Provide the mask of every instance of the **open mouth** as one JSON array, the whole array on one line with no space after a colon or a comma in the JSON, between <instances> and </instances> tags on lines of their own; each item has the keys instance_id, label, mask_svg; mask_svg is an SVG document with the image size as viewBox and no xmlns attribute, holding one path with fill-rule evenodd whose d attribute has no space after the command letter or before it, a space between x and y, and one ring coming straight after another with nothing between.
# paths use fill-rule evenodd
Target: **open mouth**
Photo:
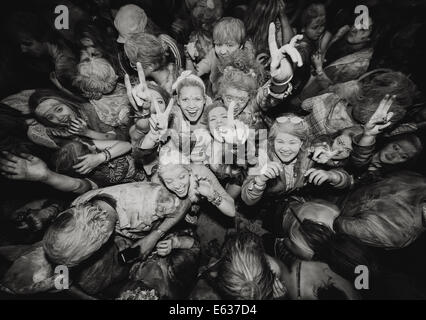
<instances>
[{"instance_id":1,"label":"open mouth","mask_svg":"<svg viewBox=\"0 0 426 320\"><path fill-rule=\"evenodd\" d=\"M193 111L189 110L187 111L188 113L191 117L195 117L197 115L198 111L197 110Z\"/></svg>"},{"instance_id":2,"label":"open mouth","mask_svg":"<svg viewBox=\"0 0 426 320\"><path fill-rule=\"evenodd\" d=\"M182 187L178 189L175 189L176 194L181 195L185 193L185 189L186 188Z\"/></svg>"}]
</instances>

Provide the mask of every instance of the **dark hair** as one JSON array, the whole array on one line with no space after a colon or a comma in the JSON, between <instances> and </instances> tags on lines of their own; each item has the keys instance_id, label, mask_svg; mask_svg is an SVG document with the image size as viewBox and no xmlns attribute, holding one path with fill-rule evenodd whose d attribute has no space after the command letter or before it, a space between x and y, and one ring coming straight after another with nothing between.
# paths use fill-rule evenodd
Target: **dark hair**
<instances>
[{"instance_id":1,"label":"dark hair","mask_svg":"<svg viewBox=\"0 0 426 320\"><path fill-rule=\"evenodd\" d=\"M386 146L392 143L398 142L403 140L408 142L413 145L416 150L415 154L412 159L407 159L407 161L397 164L390 165L386 164L383 164L383 170L386 172L390 171L394 172L409 168L417 163L422 153L423 149L423 145L421 139L416 135L412 133L406 133L398 135L383 139L380 139L377 144L377 150L382 150Z\"/></svg>"},{"instance_id":2,"label":"dark hair","mask_svg":"<svg viewBox=\"0 0 426 320\"><path fill-rule=\"evenodd\" d=\"M174 296L180 299L186 298L190 293L196 281L198 273L198 269L200 264L200 252L198 248L196 249L177 249L173 250L167 258L169 274L170 278L171 290Z\"/></svg>"},{"instance_id":3,"label":"dark hair","mask_svg":"<svg viewBox=\"0 0 426 320\"><path fill-rule=\"evenodd\" d=\"M76 99L76 98L59 91L50 89L38 89L31 95L28 102L30 110L35 117L42 123L48 126L53 126L47 120L38 118L35 114L35 111L40 104L44 101L48 99L53 99L61 102L66 105L79 115L80 103L84 102Z\"/></svg>"},{"instance_id":4,"label":"dark hair","mask_svg":"<svg viewBox=\"0 0 426 320\"><path fill-rule=\"evenodd\" d=\"M362 245L355 240L344 234L336 233L330 240L327 245L322 247L322 248L316 255L314 259L327 263L332 270L349 281L354 281L357 275L354 272L357 266L364 265L368 267L371 274L377 274L379 271L378 265L374 257L368 248Z\"/></svg>"},{"instance_id":5,"label":"dark hair","mask_svg":"<svg viewBox=\"0 0 426 320\"><path fill-rule=\"evenodd\" d=\"M263 53L268 53L268 42L269 24L276 21L279 16L280 7L279 0L251 0L248 8L246 17L245 22L247 30L247 34L248 38L252 40L256 53L256 54Z\"/></svg>"},{"instance_id":6,"label":"dark hair","mask_svg":"<svg viewBox=\"0 0 426 320\"><path fill-rule=\"evenodd\" d=\"M29 36L35 40L41 42L45 42L53 39L54 31L41 17L31 12L21 11L20 12L16 12L10 16L7 22L7 28L8 33L12 38L12 40L16 40L16 37L23 35Z\"/></svg>"},{"instance_id":7,"label":"dark hair","mask_svg":"<svg viewBox=\"0 0 426 320\"><path fill-rule=\"evenodd\" d=\"M301 223L299 228L300 232L307 244L314 252L314 257L319 253L320 253L324 250L324 246L327 246L329 242L332 238L334 233L330 228L324 225L315 222L309 219L304 219Z\"/></svg>"},{"instance_id":8,"label":"dark hair","mask_svg":"<svg viewBox=\"0 0 426 320\"><path fill-rule=\"evenodd\" d=\"M316 1L307 6L303 11L300 18L300 28L304 28L308 26L317 18L321 16L319 9L318 11L318 6L324 6L324 4L318 1Z\"/></svg>"},{"instance_id":9,"label":"dark hair","mask_svg":"<svg viewBox=\"0 0 426 320\"><path fill-rule=\"evenodd\" d=\"M362 81L361 96L353 98L350 102L353 107L352 114L355 120L362 124L366 124L377 109L378 106L386 94L397 96L390 109L394 114L392 122L397 123L401 121L407 112L407 111L412 105L417 93L417 87L407 76L399 72L390 71L383 73L377 74L366 80Z\"/></svg>"},{"instance_id":10,"label":"dark hair","mask_svg":"<svg viewBox=\"0 0 426 320\"><path fill-rule=\"evenodd\" d=\"M348 298L345 293L345 292L336 287L332 284L329 284L329 285L318 288L316 295L317 296L319 300L348 300Z\"/></svg>"}]
</instances>

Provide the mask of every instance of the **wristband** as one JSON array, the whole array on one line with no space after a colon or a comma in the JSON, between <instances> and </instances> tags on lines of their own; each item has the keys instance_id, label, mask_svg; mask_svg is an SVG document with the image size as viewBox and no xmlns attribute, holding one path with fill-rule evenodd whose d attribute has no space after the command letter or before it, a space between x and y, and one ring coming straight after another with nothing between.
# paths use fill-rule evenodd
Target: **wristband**
<instances>
[{"instance_id":1,"label":"wristband","mask_svg":"<svg viewBox=\"0 0 426 320\"><path fill-rule=\"evenodd\" d=\"M165 232L160 229L156 229L155 232L157 232L160 236L161 239L165 234Z\"/></svg>"},{"instance_id":2,"label":"wristband","mask_svg":"<svg viewBox=\"0 0 426 320\"><path fill-rule=\"evenodd\" d=\"M293 78L293 74L289 79L284 82L280 83L276 82L273 77L271 80L271 83L276 86L283 86L289 84Z\"/></svg>"},{"instance_id":3,"label":"wristband","mask_svg":"<svg viewBox=\"0 0 426 320\"><path fill-rule=\"evenodd\" d=\"M207 200L215 206L218 207L221 203L222 201L222 197L215 189L211 198L209 197Z\"/></svg>"}]
</instances>

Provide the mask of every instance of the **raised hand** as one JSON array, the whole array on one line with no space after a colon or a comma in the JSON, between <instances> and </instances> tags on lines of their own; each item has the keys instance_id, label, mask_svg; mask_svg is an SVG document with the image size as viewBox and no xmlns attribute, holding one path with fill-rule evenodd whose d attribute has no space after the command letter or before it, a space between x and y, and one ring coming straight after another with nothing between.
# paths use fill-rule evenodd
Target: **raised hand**
<instances>
[{"instance_id":1,"label":"raised hand","mask_svg":"<svg viewBox=\"0 0 426 320\"><path fill-rule=\"evenodd\" d=\"M330 171L321 170L313 168L311 168L306 172L304 176L305 176L309 183L319 186L325 183L325 182L329 182L335 184L339 183L338 182L338 176L334 173Z\"/></svg>"},{"instance_id":2,"label":"raised hand","mask_svg":"<svg viewBox=\"0 0 426 320\"><path fill-rule=\"evenodd\" d=\"M152 114L150 120L149 120L151 128L155 130L155 131L159 131L161 135L162 134L166 132L168 128L170 115L172 109L174 104L174 100L175 99L171 98L167 107L165 111L163 112L160 108L156 100L152 98L151 102L154 106L156 113L156 115Z\"/></svg>"},{"instance_id":3,"label":"raised hand","mask_svg":"<svg viewBox=\"0 0 426 320\"><path fill-rule=\"evenodd\" d=\"M206 177L195 175L195 181L196 183L195 188L194 188L196 193L204 197L208 198L212 196L214 191L212 185L211 181Z\"/></svg>"},{"instance_id":4,"label":"raised hand","mask_svg":"<svg viewBox=\"0 0 426 320\"><path fill-rule=\"evenodd\" d=\"M393 103L396 97L395 95L391 97L390 95L386 95L382 100L379 105L376 111L364 127L364 135L369 136L375 136L388 127L392 124L390 120L392 119L393 115L389 110Z\"/></svg>"},{"instance_id":5,"label":"raised hand","mask_svg":"<svg viewBox=\"0 0 426 320\"><path fill-rule=\"evenodd\" d=\"M67 130L68 132L69 133L75 135L86 136L88 131L88 127L87 122L80 118L79 118L71 120Z\"/></svg>"},{"instance_id":6,"label":"raised hand","mask_svg":"<svg viewBox=\"0 0 426 320\"><path fill-rule=\"evenodd\" d=\"M269 30L268 40L271 59L270 70L271 76L273 80L280 83L291 80L293 76L293 69L292 64L286 57L286 53L290 58L300 68L303 64L302 57L295 47L297 41L301 40L304 37L301 35L297 35L291 39L290 43L283 46L279 49L276 41L276 28L274 23L270 23Z\"/></svg>"},{"instance_id":7,"label":"raised hand","mask_svg":"<svg viewBox=\"0 0 426 320\"><path fill-rule=\"evenodd\" d=\"M228 108L227 123L225 126L218 128L218 132L215 132L215 137L221 142L225 142L231 144L243 144L247 141L249 134L249 127L245 124L239 120L235 120L235 106L236 106L235 102L231 102Z\"/></svg>"},{"instance_id":8,"label":"raised hand","mask_svg":"<svg viewBox=\"0 0 426 320\"><path fill-rule=\"evenodd\" d=\"M323 67L324 57L320 50L314 53L312 57L312 62L318 74L319 73L322 71L323 71Z\"/></svg>"},{"instance_id":9,"label":"raised hand","mask_svg":"<svg viewBox=\"0 0 426 320\"><path fill-rule=\"evenodd\" d=\"M272 180L279 176L280 176L284 169L282 164L277 162L269 162L263 170L262 169L263 173L255 178L255 181L257 185L264 185L268 180Z\"/></svg>"},{"instance_id":10,"label":"raised hand","mask_svg":"<svg viewBox=\"0 0 426 320\"><path fill-rule=\"evenodd\" d=\"M2 158L0 158L0 174L5 177L12 180L35 181L42 181L46 179L50 170L48 168L44 161L36 157L29 154L20 154L20 156L16 156L10 153L6 152L2 152Z\"/></svg>"},{"instance_id":11,"label":"raised hand","mask_svg":"<svg viewBox=\"0 0 426 320\"><path fill-rule=\"evenodd\" d=\"M336 150L334 151L326 144L324 145L316 146L312 151L312 160L318 163L323 164L327 163L330 160L338 154L340 150Z\"/></svg>"},{"instance_id":12,"label":"raised hand","mask_svg":"<svg viewBox=\"0 0 426 320\"><path fill-rule=\"evenodd\" d=\"M130 103L134 110L138 112L141 106L144 109L149 109L150 107L149 102L152 100L149 88L148 88L144 72L141 63L137 62L137 67L139 82L135 87L132 87L128 73L125 76L125 83L127 95Z\"/></svg>"},{"instance_id":13,"label":"raised hand","mask_svg":"<svg viewBox=\"0 0 426 320\"><path fill-rule=\"evenodd\" d=\"M88 174L105 161L105 156L101 153L97 153L99 154L90 154L82 156L77 159L81 160L82 161L72 167L78 173L84 175Z\"/></svg>"}]
</instances>

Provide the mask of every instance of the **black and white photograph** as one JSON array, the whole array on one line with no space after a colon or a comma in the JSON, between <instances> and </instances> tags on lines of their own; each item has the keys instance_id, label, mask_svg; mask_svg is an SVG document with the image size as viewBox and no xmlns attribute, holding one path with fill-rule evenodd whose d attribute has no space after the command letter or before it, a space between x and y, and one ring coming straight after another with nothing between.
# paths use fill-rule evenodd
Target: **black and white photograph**
<instances>
[{"instance_id":1,"label":"black and white photograph","mask_svg":"<svg viewBox=\"0 0 426 320\"><path fill-rule=\"evenodd\" d=\"M6 0L0 2L0 300L97 300L148 304L169 318L208 319L226 315L254 319L261 309L285 307L284 300L426 300L426 24L426 0ZM275 300L267 308L261 300Z\"/></svg>"}]
</instances>

